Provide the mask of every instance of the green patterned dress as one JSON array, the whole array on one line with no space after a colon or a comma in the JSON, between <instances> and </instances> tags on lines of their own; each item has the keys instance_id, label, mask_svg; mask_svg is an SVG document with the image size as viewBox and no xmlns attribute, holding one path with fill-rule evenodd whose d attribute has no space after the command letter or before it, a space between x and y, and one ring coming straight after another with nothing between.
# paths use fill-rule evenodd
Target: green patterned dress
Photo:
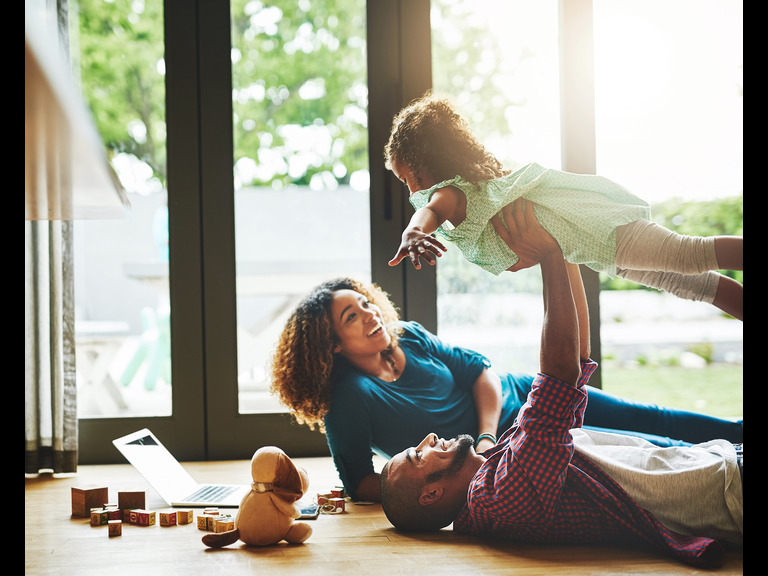
<instances>
[{"instance_id":1,"label":"green patterned dress","mask_svg":"<svg viewBox=\"0 0 768 576\"><path fill-rule=\"evenodd\" d=\"M459 176L439 183L430 188L410 195L411 204L417 209L426 205L435 190L448 186L453 186L463 191L467 198L466 219L455 227L446 221L438 230L438 236L456 245L468 260L497 275L516 263L520 259L496 233L490 221L504 206L523 196L534 203L534 213L541 224L558 242L567 261L574 263L584 264L596 271L606 273L612 277L616 275L616 227L642 219L650 219L650 208L647 203L621 186L601 176L576 174L550 169L531 163L509 175L479 183L479 188Z\"/></svg>"}]
</instances>

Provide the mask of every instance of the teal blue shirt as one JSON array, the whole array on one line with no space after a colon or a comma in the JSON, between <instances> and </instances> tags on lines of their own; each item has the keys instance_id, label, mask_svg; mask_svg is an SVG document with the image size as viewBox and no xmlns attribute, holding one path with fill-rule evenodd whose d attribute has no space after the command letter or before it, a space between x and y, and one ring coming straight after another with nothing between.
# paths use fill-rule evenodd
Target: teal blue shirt
<instances>
[{"instance_id":1,"label":"teal blue shirt","mask_svg":"<svg viewBox=\"0 0 768 576\"><path fill-rule=\"evenodd\" d=\"M575 174L553 170L531 163L513 173L496 179L480 182L479 188L459 176L439 183L428 189L410 194L410 201L416 209L426 206L434 190L452 185L465 193L467 200L466 219L453 228L448 221L437 230L440 237L456 245L468 260L497 275L517 262L519 258L496 233L490 221L503 207L522 196L535 203L534 210L538 221L558 242L568 262L586 265L594 270L616 276L616 227L643 219L650 219L650 205L623 187L602 176Z\"/></svg>"},{"instance_id":2,"label":"teal blue shirt","mask_svg":"<svg viewBox=\"0 0 768 576\"><path fill-rule=\"evenodd\" d=\"M433 432L446 439L462 434L478 435L477 411L472 392L473 385L482 372L490 363L485 357L475 352L447 344L415 322L403 322L404 331L399 341L406 357L406 367L396 382L388 382L362 373L341 357L336 357L332 374L331 408L324 419L328 444L340 478L352 498L361 479L373 472L372 451L388 458L418 443ZM501 374L503 406L497 433L503 432L511 425L530 388L533 374Z\"/></svg>"}]
</instances>

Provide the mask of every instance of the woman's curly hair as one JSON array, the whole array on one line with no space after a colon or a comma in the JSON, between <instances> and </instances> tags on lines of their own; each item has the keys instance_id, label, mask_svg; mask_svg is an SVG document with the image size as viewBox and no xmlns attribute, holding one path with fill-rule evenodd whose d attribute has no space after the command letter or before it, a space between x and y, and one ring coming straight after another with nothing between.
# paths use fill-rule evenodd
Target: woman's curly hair
<instances>
[{"instance_id":1,"label":"woman's curly hair","mask_svg":"<svg viewBox=\"0 0 768 576\"><path fill-rule=\"evenodd\" d=\"M334 360L334 348L338 340L332 329L329 313L333 295L337 291L346 289L356 291L380 308L384 324L392 339L390 347L385 353L391 354L401 332L398 314L387 293L375 284L362 282L349 278L338 278L319 284L298 304L286 323L271 360L271 390L291 412L299 423L324 432L323 418L330 408L331 386L330 378Z\"/></svg>"},{"instance_id":2,"label":"woman's curly hair","mask_svg":"<svg viewBox=\"0 0 768 576\"><path fill-rule=\"evenodd\" d=\"M503 166L472 134L468 124L459 114L447 99L435 96L431 91L414 100L394 117L392 128L384 153L386 167L391 170L393 162L397 159L418 174L421 170L439 182L452 178L459 175L466 180L475 184L483 180L493 179L508 173Z\"/></svg>"}]
</instances>

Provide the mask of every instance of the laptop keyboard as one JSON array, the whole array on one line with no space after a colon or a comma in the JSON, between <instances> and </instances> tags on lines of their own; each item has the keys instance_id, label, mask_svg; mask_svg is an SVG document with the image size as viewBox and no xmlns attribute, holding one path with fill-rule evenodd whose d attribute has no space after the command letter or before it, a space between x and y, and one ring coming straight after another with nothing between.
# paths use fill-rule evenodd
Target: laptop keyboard
<instances>
[{"instance_id":1,"label":"laptop keyboard","mask_svg":"<svg viewBox=\"0 0 768 576\"><path fill-rule=\"evenodd\" d=\"M187 501L194 502L213 502L218 501L238 490L238 486L204 486L184 499Z\"/></svg>"}]
</instances>

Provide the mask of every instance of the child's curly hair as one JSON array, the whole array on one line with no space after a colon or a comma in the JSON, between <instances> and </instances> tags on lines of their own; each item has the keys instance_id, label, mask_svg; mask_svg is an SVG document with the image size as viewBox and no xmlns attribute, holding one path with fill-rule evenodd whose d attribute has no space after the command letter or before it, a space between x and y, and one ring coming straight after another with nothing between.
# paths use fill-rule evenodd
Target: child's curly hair
<instances>
[{"instance_id":1,"label":"child's curly hair","mask_svg":"<svg viewBox=\"0 0 768 576\"><path fill-rule=\"evenodd\" d=\"M384 324L392 339L389 349L383 353L391 354L401 332L398 314L387 293L375 284L362 282L349 278L337 278L318 285L298 304L286 323L271 360L271 392L277 395L282 403L286 405L299 423L324 432L324 417L330 407L331 385L330 378L334 360L333 348L339 342L332 329L329 312L333 294L340 290L349 289L364 295L370 302L380 308Z\"/></svg>"},{"instance_id":2,"label":"child's curly hair","mask_svg":"<svg viewBox=\"0 0 768 576\"><path fill-rule=\"evenodd\" d=\"M509 173L503 166L472 134L467 123L447 99L437 97L431 91L414 100L394 117L390 137L384 152L386 168L391 170L393 161L398 160L417 173L422 170L439 182L458 176L477 185L479 181L492 179Z\"/></svg>"}]
</instances>

